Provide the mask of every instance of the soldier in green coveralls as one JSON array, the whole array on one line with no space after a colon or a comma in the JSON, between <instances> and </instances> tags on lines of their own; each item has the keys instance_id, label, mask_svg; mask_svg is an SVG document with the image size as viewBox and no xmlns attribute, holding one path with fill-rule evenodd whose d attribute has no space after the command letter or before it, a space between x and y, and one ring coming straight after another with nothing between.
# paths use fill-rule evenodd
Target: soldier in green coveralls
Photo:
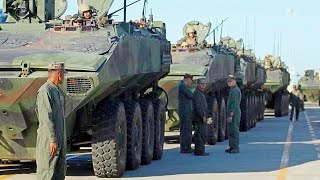
<instances>
[{"instance_id":1,"label":"soldier in green coveralls","mask_svg":"<svg viewBox=\"0 0 320 180\"><path fill-rule=\"evenodd\" d=\"M193 95L193 105L195 129L195 135L194 133L195 139L195 150L194 154L198 156L207 156L210 154L205 152L206 135L207 133L206 129L207 123L207 114L208 107L206 98L204 93L202 92L206 89L206 84L205 79L198 79L197 83L197 87Z\"/></svg>"},{"instance_id":2,"label":"soldier in green coveralls","mask_svg":"<svg viewBox=\"0 0 320 180\"><path fill-rule=\"evenodd\" d=\"M178 113L180 121L180 152L183 153L192 153L193 151L191 147L192 139L192 118L193 120L192 100L193 94L190 88L192 83L192 75L188 74L186 74L183 80L179 83L178 88Z\"/></svg>"},{"instance_id":3,"label":"soldier in green coveralls","mask_svg":"<svg viewBox=\"0 0 320 180\"><path fill-rule=\"evenodd\" d=\"M230 76L227 81L228 85L230 88L227 104L227 117L228 115L227 121L228 125L228 129L229 145L231 147L224 152L228 153L239 153L239 131L241 112L240 108L241 96L241 92L236 83L236 78L232 76Z\"/></svg>"},{"instance_id":4,"label":"soldier in green coveralls","mask_svg":"<svg viewBox=\"0 0 320 180\"><path fill-rule=\"evenodd\" d=\"M48 79L46 83L42 85L38 91L36 101L38 118L39 122L39 126L37 132L36 152L37 174L37 180L61 180L65 179L66 169L66 149L67 145L66 143L65 120L64 115L65 99L63 94L58 85L63 83L65 71L64 67L64 63L56 63L56 62L49 65L48 72Z\"/></svg>"}]
</instances>

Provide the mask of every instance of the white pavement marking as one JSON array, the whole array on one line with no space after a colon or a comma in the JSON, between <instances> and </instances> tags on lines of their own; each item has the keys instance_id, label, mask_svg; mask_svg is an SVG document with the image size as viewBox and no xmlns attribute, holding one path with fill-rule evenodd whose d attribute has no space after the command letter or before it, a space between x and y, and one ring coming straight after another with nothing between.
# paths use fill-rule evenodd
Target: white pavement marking
<instances>
[{"instance_id":1,"label":"white pavement marking","mask_svg":"<svg viewBox=\"0 0 320 180\"><path fill-rule=\"evenodd\" d=\"M287 169L289 161L290 153L290 149L292 142L291 144L292 139L292 135L294 124L291 120L289 127L286 142L284 148L282 157L281 162L280 169L277 176L277 180L285 180L287 175L288 169Z\"/></svg>"},{"instance_id":2,"label":"white pavement marking","mask_svg":"<svg viewBox=\"0 0 320 180\"><path fill-rule=\"evenodd\" d=\"M309 129L312 139L312 141L317 141L314 129L308 116L305 110L304 113L304 114L308 124L310 124ZM316 152L317 150L317 156L319 160L320 158L320 148L316 146L318 145L317 144L313 144L315 145Z\"/></svg>"},{"instance_id":3,"label":"white pavement marking","mask_svg":"<svg viewBox=\"0 0 320 180\"><path fill-rule=\"evenodd\" d=\"M66 159L67 161L73 159L74 159L83 155L84 154L80 154L78 155L72 155L67 157Z\"/></svg>"}]
</instances>

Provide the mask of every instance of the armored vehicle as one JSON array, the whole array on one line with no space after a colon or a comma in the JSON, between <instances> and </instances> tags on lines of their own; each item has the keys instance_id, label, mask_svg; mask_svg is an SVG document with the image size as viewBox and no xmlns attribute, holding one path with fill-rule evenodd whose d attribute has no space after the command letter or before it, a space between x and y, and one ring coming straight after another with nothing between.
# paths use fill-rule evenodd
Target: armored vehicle
<instances>
[{"instance_id":1,"label":"armored vehicle","mask_svg":"<svg viewBox=\"0 0 320 180\"><path fill-rule=\"evenodd\" d=\"M271 55L267 55L263 61L264 67L266 69L267 73L267 82L264 84L263 89L266 95L266 99L265 100L266 104L266 108L274 109L274 112L276 117L280 117L288 115L289 109L289 93L287 90L287 88L290 83L290 75L286 68L285 64L281 60L279 56L279 58L275 58Z\"/></svg>"},{"instance_id":2,"label":"armored vehicle","mask_svg":"<svg viewBox=\"0 0 320 180\"><path fill-rule=\"evenodd\" d=\"M262 86L266 81L266 70L257 62L254 54L251 49L247 49L242 48L243 41L244 40L240 39L236 41L230 37L225 37L220 40L220 51L226 54L232 55L235 59L235 75L237 78L237 84L241 90L242 94L241 105L241 114L240 131L246 131L253 127L255 127L257 120L263 120L265 107L264 102L265 97L262 90Z\"/></svg>"},{"instance_id":3,"label":"armored vehicle","mask_svg":"<svg viewBox=\"0 0 320 180\"><path fill-rule=\"evenodd\" d=\"M92 162L95 175L99 177L120 177L126 169L137 169L140 164L150 164L152 159L157 160L162 157L164 136L165 105L158 97L157 89L159 80L168 74L171 62L170 42L166 40L166 30L165 23L153 20L152 15L149 21L129 22L115 22L108 11L114 0L79 0L78 5L84 3L89 6L94 16L90 19L85 19L79 15L76 23L74 18L60 19L67 7L67 0L18 0L14 1L4 0L3 6L4 12L9 14L6 24L0 24L0 127L1 134L0 159L15 160L34 160L38 122L37 116L35 112L35 103L37 91L42 84L46 82L48 64L55 61L64 62L68 73L61 88L66 97L65 118L69 150L77 150L81 146L88 145L92 147Z\"/></svg>"},{"instance_id":4,"label":"armored vehicle","mask_svg":"<svg viewBox=\"0 0 320 180\"><path fill-rule=\"evenodd\" d=\"M235 62L240 62L232 51L229 51L221 46L209 45L205 40L211 28L211 24L209 23L205 25L197 21L191 21L186 24L183 29L183 33L185 37L176 44L172 46L172 55L173 63L171 66L169 75L160 81L160 84L167 94L169 100L168 103L168 111L166 125L166 131L173 131L179 128L179 118L177 110L177 96L178 92L177 85L183 78L184 74L188 73L194 75L194 80L205 77L207 84L205 91L209 108L208 110L209 116L213 118L214 122L208 126L208 144L216 144L217 141L223 141L226 137L226 102L228 94L228 90L226 80L230 75L236 75L236 71L241 71L240 63ZM196 34L196 45L191 45L186 43L187 35L187 30L194 29ZM250 73L253 73L255 79L255 71L246 70ZM195 88L195 82L191 88ZM251 68L255 69L255 65ZM239 77L242 81L244 79Z\"/></svg>"},{"instance_id":5,"label":"armored vehicle","mask_svg":"<svg viewBox=\"0 0 320 180\"><path fill-rule=\"evenodd\" d=\"M320 107L320 77L319 73L315 73L314 71L316 70L306 70L304 76L300 78L299 82L298 80L298 85L301 86L300 91L301 89L305 97L305 100L313 102L318 102L318 103Z\"/></svg>"}]
</instances>

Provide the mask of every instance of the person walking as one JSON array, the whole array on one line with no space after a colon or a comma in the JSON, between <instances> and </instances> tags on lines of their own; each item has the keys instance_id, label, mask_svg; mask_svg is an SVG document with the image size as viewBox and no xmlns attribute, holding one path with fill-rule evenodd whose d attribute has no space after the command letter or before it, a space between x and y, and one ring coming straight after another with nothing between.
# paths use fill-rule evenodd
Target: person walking
<instances>
[{"instance_id":1,"label":"person walking","mask_svg":"<svg viewBox=\"0 0 320 180\"><path fill-rule=\"evenodd\" d=\"M291 108L290 119L290 121L293 121L293 116L295 113L295 120L298 121L299 117L300 110L301 104L301 92L297 89L296 85L293 85L293 89L291 93L290 94L290 98L289 100Z\"/></svg>"},{"instance_id":2,"label":"person walking","mask_svg":"<svg viewBox=\"0 0 320 180\"><path fill-rule=\"evenodd\" d=\"M66 141L65 120L64 115L65 99L63 94L58 85L63 83L65 71L64 67L64 63L55 63L50 64L48 70L48 79L46 83L41 86L37 93L36 102L37 107L36 111L38 116L39 126L37 130L36 151L37 176L37 180L61 180L65 179L66 171L66 148L67 146Z\"/></svg>"},{"instance_id":3,"label":"person walking","mask_svg":"<svg viewBox=\"0 0 320 180\"><path fill-rule=\"evenodd\" d=\"M240 152L239 147L239 130L241 114L240 106L241 98L241 92L239 88L236 83L236 79L234 76L230 76L227 81L228 86L230 89L228 98L227 103L227 113L228 119L227 117L228 129L229 144L230 148L224 151L227 153L238 153Z\"/></svg>"}]
</instances>

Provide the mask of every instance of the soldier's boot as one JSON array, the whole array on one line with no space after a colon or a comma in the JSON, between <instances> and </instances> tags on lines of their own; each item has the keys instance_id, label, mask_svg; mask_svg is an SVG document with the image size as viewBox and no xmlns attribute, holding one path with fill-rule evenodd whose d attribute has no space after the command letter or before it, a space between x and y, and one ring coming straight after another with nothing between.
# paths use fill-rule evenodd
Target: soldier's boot
<instances>
[{"instance_id":1,"label":"soldier's boot","mask_svg":"<svg viewBox=\"0 0 320 180\"><path fill-rule=\"evenodd\" d=\"M232 148L229 153L232 154L240 153L240 152L239 148Z\"/></svg>"},{"instance_id":2,"label":"soldier's boot","mask_svg":"<svg viewBox=\"0 0 320 180\"><path fill-rule=\"evenodd\" d=\"M226 153L230 153L230 152L232 148L227 149L225 151Z\"/></svg>"},{"instance_id":3,"label":"soldier's boot","mask_svg":"<svg viewBox=\"0 0 320 180\"><path fill-rule=\"evenodd\" d=\"M240 152L239 148L230 148L224 151L227 153L239 153Z\"/></svg>"}]
</instances>

